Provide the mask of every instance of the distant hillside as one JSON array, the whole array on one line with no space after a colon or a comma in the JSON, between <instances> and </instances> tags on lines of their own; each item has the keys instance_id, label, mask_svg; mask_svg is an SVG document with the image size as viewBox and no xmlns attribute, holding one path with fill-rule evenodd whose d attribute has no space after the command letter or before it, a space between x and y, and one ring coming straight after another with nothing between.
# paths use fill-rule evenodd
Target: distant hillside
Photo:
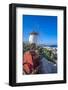
<instances>
[{"instance_id":1,"label":"distant hillside","mask_svg":"<svg viewBox=\"0 0 68 90\"><path fill-rule=\"evenodd\" d=\"M38 46L47 47L57 47L57 45L49 45L41 44Z\"/></svg>"}]
</instances>

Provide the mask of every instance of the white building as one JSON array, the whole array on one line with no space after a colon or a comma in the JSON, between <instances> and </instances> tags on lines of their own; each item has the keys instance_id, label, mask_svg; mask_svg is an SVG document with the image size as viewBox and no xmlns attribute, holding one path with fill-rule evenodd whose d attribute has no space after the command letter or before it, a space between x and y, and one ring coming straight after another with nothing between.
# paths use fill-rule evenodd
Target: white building
<instances>
[{"instance_id":1,"label":"white building","mask_svg":"<svg viewBox=\"0 0 68 90\"><path fill-rule=\"evenodd\" d=\"M29 42L30 44L34 43L37 44L38 37L38 33L36 32L31 32L29 38Z\"/></svg>"}]
</instances>

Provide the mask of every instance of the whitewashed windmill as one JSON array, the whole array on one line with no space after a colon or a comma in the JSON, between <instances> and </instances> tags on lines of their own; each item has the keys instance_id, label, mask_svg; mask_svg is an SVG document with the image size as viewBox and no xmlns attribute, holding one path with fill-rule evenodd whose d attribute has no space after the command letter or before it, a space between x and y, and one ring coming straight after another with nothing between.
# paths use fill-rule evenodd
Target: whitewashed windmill
<instances>
[{"instance_id":1,"label":"whitewashed windmill","mask_svg":"<svg viewBox=\"0 0 68 90\"><path fill-rule=\"evenodd\" d=\"M35 43L33 44L37 44L38 37L38 33L36 32L31 32L29 38L29 43L31 44Z\"/></svg>"}]
</instances>

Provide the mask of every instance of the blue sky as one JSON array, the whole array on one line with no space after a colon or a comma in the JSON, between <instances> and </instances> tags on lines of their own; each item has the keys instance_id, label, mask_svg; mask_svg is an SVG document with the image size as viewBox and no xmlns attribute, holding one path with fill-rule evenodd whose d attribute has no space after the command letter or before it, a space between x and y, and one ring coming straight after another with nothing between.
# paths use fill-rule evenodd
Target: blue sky
<instances>
[{"instance_id":1,"label":"blue sky","mask_svg":"<svg viewBox=\"0 0 68 90\"><path fill-rule=\"evenodd\" d=\"M57 45L57 16L41 16L27 15L23 15L22 18L23 26L23 30L22 28L23 32L24 41L28 41L29 37L29 33L33 31L35 31L39 33L38 38L38 42L41 44L46 44L50 45L54 44Z\"/></svg>"}]
</instances>

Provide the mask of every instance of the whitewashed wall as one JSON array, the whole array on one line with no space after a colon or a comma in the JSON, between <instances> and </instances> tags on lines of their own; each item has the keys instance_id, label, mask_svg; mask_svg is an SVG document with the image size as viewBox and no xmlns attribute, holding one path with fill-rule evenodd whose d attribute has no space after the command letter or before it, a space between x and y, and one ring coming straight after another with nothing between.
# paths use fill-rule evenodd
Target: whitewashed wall
<instances>
[{"instance_id":1,"label":"whitewashed wall","mask_svg":"<svg viewBox=\"0 0 68 90\"><path fill-rule=\"evenodd\" d=\"M34 43L37 44L37 37L39 36L35 35L30 35L29 38L29 42L30 44Z\"/></svg>"}]
</instances>

